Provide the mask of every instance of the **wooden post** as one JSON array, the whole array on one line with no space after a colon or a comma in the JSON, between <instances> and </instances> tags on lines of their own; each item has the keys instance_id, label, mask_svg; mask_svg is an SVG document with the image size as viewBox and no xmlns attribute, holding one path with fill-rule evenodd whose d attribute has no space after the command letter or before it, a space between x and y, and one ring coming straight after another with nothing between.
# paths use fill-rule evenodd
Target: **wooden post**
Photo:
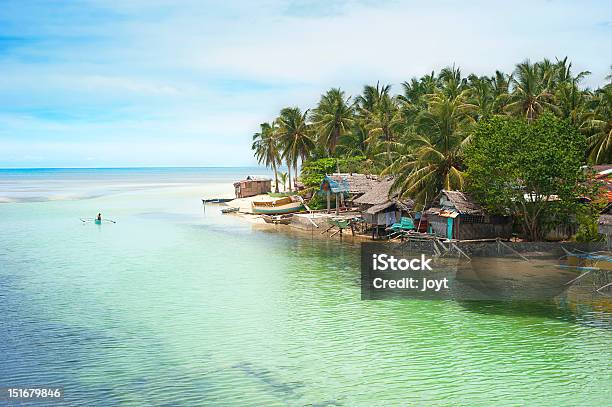
<instances>
[{"instance_id":1,"label":"wooden post","mask_svg":"<svg viewBox=\"0 0 612 407\"><path fill-rule=\"evenodd\" d=\"M330 211L331 204L330 201L330 190L327 190L326 194L327 204L327 212L329 215Z\"/></svg>"},{"instance_id":2,"label":"wooden post","mask_svg":"<svg viewBox=\"0 0 612 407\"><path fill-rule=\"evenodd\" d=\"M336 215L339 215L340 204L339 201L339 195L338 193L334 194L336 195Z\"/></svg>"}]
</instances>

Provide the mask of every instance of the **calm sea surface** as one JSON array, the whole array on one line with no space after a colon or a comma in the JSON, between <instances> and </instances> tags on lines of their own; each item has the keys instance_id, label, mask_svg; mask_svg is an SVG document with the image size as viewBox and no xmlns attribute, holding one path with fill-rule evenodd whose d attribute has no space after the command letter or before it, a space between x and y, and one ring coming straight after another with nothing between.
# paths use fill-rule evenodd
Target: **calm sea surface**
<instances>
[{"instance_id":1,"label":"calm sea surface","mask_svg":"<svg viewBox=\"0 0 612 407\"><path fill-rule=\"evenodd\" d=\"M266 173L260 169L228 169L162 169L0 170L0 214L0 386L48 385L65 387L65 405L111 406L118 405L328 406L453 405L609 405L612 395L612 324L609 301L597 301L518 305L440 301L361 301L359 289L359 246L261 228L231 216L222 216L213 205L203 210L200 198L232 194L231 182L246 175ZM78 220L100 213L118 223L97 225Z\"/></svg>"}]
</instances>

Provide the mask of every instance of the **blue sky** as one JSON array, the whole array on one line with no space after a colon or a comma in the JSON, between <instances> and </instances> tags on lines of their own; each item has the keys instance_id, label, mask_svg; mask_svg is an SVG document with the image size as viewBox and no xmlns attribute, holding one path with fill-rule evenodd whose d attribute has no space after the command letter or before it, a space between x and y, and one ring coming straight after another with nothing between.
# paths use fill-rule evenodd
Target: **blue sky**
<instances>
[{"instance_id":1,"label":"blue sky","mask_svg":"<svg viewBox=\"0 0 612 407\"><path fill-rule=\"evenodd\" d=\"M357 94L365 83L392 83L399 92L401 82L454 63L465 73L491 74L496 68L510 72L515 64L529 57L533 60L569 56L576 69L593 71L584 84L594 88L602 84L612 62L612 2L516 1L494 5L487 1L451 1L427 2L391 1L173 1L169 0L45 1L0 1L0 167L72 167L178 165L183 166L225 166L254 164L249 143L260 122L272 119L283 106L312 107L325 89L337 85L351 95Z\"/></svg>"}]
</instances>

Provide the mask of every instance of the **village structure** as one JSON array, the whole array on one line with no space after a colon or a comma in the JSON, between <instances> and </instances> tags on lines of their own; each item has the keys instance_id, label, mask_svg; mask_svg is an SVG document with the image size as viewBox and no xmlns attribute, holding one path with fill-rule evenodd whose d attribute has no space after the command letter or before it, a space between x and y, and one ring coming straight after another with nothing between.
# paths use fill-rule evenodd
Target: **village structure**
<instances>
[{"instance_id":1,"label":"village structure","mask_svg":"<svg viewBox=\"0 0 612 407\"><path fill-rule=\"evenodd\" d=\"M490 214L468 194L460 191L442 190L423 207L416 210L415 202L409 198L401 197L394 191L394 178L358 173L333 173L325 176L318 189L312 192L322 197L326 206L322 209L312 209L308 207L308 197L296 193L272 194L272 179L268 177L251 175L233 184L236 200L208 200L204 202L227 202L228 207L221 211L225 213L235 212L258 217L271 224L284 224L330 237L346 234L377 240L419 238L453 242L508 241L513 238L513 219L509 216L499 216ZM608 237L608 248L612 247L612 180L612 165L595 166L596 178L603 182L610 204L602 212L599 219L599 233ZM546 237L551 240L562 240L568 237L572 231L555 229Z\"/></svg>"},{"instance_id":2,"label":"village structure","mask_svg":"<svg viewBox=\"0 0 612 407\"><path fill-rule=\"evenodd\" d=\"M247 176L245 179L234 183L235 194L236 198L244 198L264 194L271 192L272 179L267 177L255 176Z\"/></svg>"}]
</instances>

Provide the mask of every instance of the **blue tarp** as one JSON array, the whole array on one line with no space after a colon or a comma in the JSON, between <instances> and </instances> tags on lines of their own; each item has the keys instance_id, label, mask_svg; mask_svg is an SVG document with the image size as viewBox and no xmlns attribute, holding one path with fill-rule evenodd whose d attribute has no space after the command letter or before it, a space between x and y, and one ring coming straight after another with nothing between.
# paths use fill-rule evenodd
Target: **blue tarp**
<instances>
[{"instance_id":1,"label":"blue tarp","mask_svg":"<svg viewBox=\"0 0 612 407\"><path fill-rule=\"evenodd\" d=\"M346 178L342 177L341 181L337 181L328 176L326 176L323 181L319 192L326 193L328 188L331 192L335 194L340 193L349 193L349 184Z\"/></svg>"}]
</instances>

